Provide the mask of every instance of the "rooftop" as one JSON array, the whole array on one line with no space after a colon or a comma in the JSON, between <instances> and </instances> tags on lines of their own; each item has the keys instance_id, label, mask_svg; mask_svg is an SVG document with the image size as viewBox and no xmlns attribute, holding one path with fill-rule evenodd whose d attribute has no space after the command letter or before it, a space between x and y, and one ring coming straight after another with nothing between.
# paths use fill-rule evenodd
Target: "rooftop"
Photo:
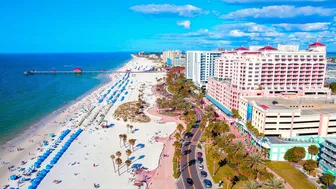
<instances>
[{"instance_id":1,"label":"rooftop","mask_svg":"<svg viewBox=\"0 0 336 189\"><path fill-rule=\"evenodd\" d=\"M301 112L301 115L310 115L324 113L331 113L336 114L336 105L334 102L335 99L331 97L330 98L322 97L296 97L292 98L284 97L265 97L259 96L261 97L242 97L250 102L248 103L254 103L262 109L263 109L267 112L288 112L288 111L292 112L297 113Z\"/></svg>"},{"instance_id":2,"label":"rooftop","mask_svg":"<svg viewBox=\"0 0 336 189\"><path fill-rule=\"evenodd\" d=\"M312 143L309 141L302 140L286 139L281 139L277 137L267 137L267 139L268 139L270 143L275 144L303 144Z\"/></svg>"}]
</instances>

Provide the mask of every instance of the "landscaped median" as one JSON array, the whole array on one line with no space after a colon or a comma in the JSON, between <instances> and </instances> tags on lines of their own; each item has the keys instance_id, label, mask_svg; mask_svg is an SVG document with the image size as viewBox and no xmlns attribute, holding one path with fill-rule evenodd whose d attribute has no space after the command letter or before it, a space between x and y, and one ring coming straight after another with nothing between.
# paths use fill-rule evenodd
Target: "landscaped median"
<instances>
[{"instance_id":1,"label":"landscaped median","mask_svg":"<svg viewBox=\"0 0 336 189\"><path fill-rule=\"evenodd\" d=\"M265 162L265 165L280 176L287 182L295 189L314 189L317 187L312 183L299 171L288 163L286 162L272 161L268 161L270 162Z\"/></svg>"},{"instance_id":2,"label":"landscaped median","mask_svg":"<svg viewBox=\"0 0 336 189\"><path fill-rule=\"evenodd\" d=\"M227 181L225 181L225 179L226 175L231 174L237 175L234 173L236 173L234 169L233 169L227 164L219 168L215 175L214 176L214 171L217 171L215 170L214 169L214 161L210 158L210 154L209 154L207 149L210 149L210 147L206 148L205 149L206 163L209 171L208 176L211 176L214 182L218 185L219 181L223 181L222 188L227 188ZM231 188L234 189L239 189L243 188L244 183L243 181L239 181ZM218 168L218 165L216 165L216 169ZM229 187L230 189L231 187L231 183Z\"/></svg>"}]
</instances>

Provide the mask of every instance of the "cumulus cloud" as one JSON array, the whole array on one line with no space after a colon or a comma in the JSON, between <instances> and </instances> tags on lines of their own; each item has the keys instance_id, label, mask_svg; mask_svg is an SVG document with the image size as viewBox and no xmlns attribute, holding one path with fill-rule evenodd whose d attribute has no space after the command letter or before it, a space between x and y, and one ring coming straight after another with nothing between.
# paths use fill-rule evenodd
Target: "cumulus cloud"
<instances>
[{"instance_id":1,"label":"cumulus cloud","mask_svg":"<svg viewBox=\"0 0 336 189\"><path fill-rule=\"evenodd\" d=\"M177 21L177 25L181 27L185 27L184 28L189 30L190 28L191 22L188 20L184 20L186 21Z\"/></svg>"},{"instance_id":2,"label":"cumulus cloud","mask_svg":"<svg viewBox=\"0 0 336 189\"><path fill-rule=\"evenodd\" d=\"M328 29L328 27L330 23L326 22L316 22L318 23L314 23L298 24L292 24L288 23L274 24L273 26L281 28L287 31L315 31L324 30Z\"/></svg>"},{"instance_id":3,"label":"cumulus cloud","mask_svg":"<svg viewBox=\"0 0 336 189\"><path fill-rule=\"evenodd\" d=\"M137 5L130 7L131 10L145 14L158 14L165 13L176 14L180 16L189 17L193 17L202 14L206 14L209 12L202 9L192 5L184 5L180 6L171 4L149 4L147 5Z\"/></svg>"},{"instance_id":4,"label":"cumulus cloud","mask_svg":"<svg viewBox=\"0 0 336 189\"><path fill-rule=\"evenodd\" d=\"M259 35L256 33L246 33L236 29L237 30L232 30L229 32L229 36L236 37L255 37Z\"/></svg>"},{"instance_id":5,"label":"cumulus cloud","mask_svg":"<svg viewBox=\"0 0 336 189\"><path fill-rule=\"evenodd\" d=\"M298 16L309 16L313 15L326 16L330 16L335 14L335 9L331 8L316 7L310 6L298 7L287 5L282 5L280 6L267 6L260 8L250 8L238 10L222 16L220 17L223 18L229 19L244 18L250 17L257 18L292 18Z\"/></svg>"}]
</instances>

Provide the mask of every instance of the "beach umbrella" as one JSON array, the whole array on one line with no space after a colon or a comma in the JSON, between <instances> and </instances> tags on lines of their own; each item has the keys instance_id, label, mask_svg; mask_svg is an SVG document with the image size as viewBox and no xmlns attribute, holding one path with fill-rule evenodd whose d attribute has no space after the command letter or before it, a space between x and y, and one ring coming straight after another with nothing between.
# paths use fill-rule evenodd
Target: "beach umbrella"
<instances>
[{"instance_id":1,"label":"beach umbrella","mask_svg":"<svg viewBox=\"0 0 336 189\"><path fill-rule=\"evenodd\" d=\"M15 175L11 175L10 178L10 180L16 180L17 176Z\"/></svg>"},{"instance_id":2,"label":"beach umbrella","mask_svg":"<svg viewBox=\"0 0 336 189\"><path fill-rule=\"evenodd\" d=\"M39 168L40 166L40 164L36 162L34 163L34 167Z\"/></svg>"},{"instance_id":3,"label":"beach umbrella","mask_svg":"<svg viewBox=\"0 0 336 189\"><path fill-rule=\"evenodd\" d=\"M28 189L35 189L35 187L31 186L29 186Z\"/></svg>"},{"instance_id":4,"label":"beach umbrella","mask_svg":"<svg viewBox=\"0 0 336 189\"><path fill-rule=\"evenodd\" d=\"M47 166L46 164L46 169L49 170L53 167L52 165L48 164Z\"/></svg>"},{"instance_id":5,"label":"beach umbrella","mask_svg":"<svg viewBox=\"0 0 336 189\"><path fill-rule=\"evenodd\" d=\"M143 164L134 164L130 167L134 169L135 167L135 169L139 169L142 165Z\"/></svg>"}]
</instances>

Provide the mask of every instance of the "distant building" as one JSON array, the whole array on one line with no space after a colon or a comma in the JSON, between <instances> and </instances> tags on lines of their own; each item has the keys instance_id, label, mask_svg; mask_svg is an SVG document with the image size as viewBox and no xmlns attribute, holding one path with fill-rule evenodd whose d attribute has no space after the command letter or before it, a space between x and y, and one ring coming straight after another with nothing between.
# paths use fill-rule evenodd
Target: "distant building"
<instances>
[{"instance_id":1,"label":"distant building","mask_svg":"<svg viewBox=\"0 0 336 189\"><path fill-rule=\"evenodd\" d=\"M167 66L178 67L185 67L186 63L186 59L184 58L178 58L172 59L168 58L167 62Z\"/></svg>"},{"instance_id":2,"label":"distant building","mask_svg":"<svg viewBox=\"0 0 336 189\"><path fill-rule=\"evenodd\" d=\"M181 55L182 54L180 50L165 50L164 52L163 50L162 56L163 62L166 63L167 63L168 59L172 60L176 58L179 58Z\"/></svg>"},{"instance_id":3,"label":"distant building","mask_svg":"<svg viewBox=\"0 0 336 189\"><path fill-rule=\"evenodd\" d=\"M196 86L201 87L207 87L208 81L209 76L214 76L214 69L215 59L216 57L220 57L222 53L221 51L187 51L186 54L186 79L190 79L194 82Z\"/></svg>"}]
</instances>

